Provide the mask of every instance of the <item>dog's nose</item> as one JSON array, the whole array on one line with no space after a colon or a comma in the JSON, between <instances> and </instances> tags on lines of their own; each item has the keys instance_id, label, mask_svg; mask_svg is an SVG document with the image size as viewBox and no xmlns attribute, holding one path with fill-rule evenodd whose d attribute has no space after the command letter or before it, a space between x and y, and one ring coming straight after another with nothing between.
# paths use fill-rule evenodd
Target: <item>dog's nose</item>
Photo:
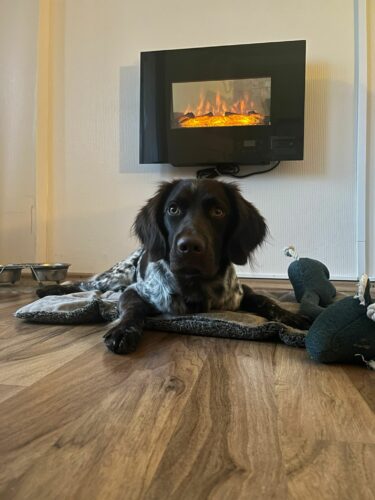
<instances>
[{"instance_id":1,"label":"dog's nose","mask_svg":"<svg viewBox=\"0 0 375 500\"><path fill-rule=\"evenodd\" d=\"M178 252L182 254L203 254L205 247L204 242L200 238L193 236L184 236L179 238L176 244Z\"/></svg>"}]
</instances>

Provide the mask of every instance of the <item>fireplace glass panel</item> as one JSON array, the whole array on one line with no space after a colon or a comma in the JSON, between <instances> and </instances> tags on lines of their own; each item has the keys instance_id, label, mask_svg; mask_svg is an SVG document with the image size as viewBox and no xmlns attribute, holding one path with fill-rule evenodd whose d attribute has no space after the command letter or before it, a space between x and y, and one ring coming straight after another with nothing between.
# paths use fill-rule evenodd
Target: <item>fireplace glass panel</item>
<instances>
[{"instance_id":1,"label":"fireplace glass panel","mask_svg":"<svg viewBox=\"0 0 375 500\"><path fill-rule=\"evenodd\" d=\"M265 126L271 124L270 110L271 106L271 77L253 78L228 80L184 82L172 83L172 108L171 125L173 129L188 128L244 126Z\"/></svg>"}]
</instances>

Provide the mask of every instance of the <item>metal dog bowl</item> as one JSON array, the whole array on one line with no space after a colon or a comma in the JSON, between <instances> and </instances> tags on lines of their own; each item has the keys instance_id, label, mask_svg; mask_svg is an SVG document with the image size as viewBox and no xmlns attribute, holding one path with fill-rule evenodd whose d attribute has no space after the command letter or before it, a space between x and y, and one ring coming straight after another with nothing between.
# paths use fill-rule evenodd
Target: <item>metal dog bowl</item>
<instances>
[{"instance_id":1,"label":"metal dog bowl","mask_svg":"<svg viewBox=\"0 0 375 500\"><path fill-rule=\"evenodd\" d=\"M69 268L70 264L64 263L31 263L25 265L31 269L33 279L39 282L48 281L54 281L58 283L65 279Z\"/></svg>"},{"instance_id":2,"label":"metal dog bowl","mask_svg":"<svg viewBox=\"0 0 375 500\"><path fill-rule=\"evenodd\" d=\"M13 264L10 264L6 265L0 265L0 283L10 283L14 284L16 282L20 280L23 267L22 265Z\"/></svg>"},{"instance_id":3,"label":"metal dog bowl","mask_svg":"<svg viewBox=\"0 0 375 500\"><path fill-rule=\"evenodd\" d=\"M12 264L0 265L0 283L14 283L20 280L22 269L30 268L33 279L41 283L44 281L54 281L59 283L66 278L70 264L64 263L24 263L20 264Z\"/></svg>"}]
</instances>

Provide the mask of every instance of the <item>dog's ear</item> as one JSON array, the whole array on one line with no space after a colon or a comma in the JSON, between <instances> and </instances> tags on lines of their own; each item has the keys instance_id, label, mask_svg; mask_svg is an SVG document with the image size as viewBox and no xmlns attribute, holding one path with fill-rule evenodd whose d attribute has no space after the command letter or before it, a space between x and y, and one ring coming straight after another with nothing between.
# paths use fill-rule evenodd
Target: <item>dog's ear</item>
<instances>
[{"instance_id":1,"label":"dog's ear","mask_svg":"<svg viewBox=\"0 0 375 500\"><path fill-rule=\"evenodd\" d=\"M164 205L168 196L177 181L161 183L155 195L147 201L146 205L141 208L136 217L133 227L134 232L148 252L152 261L156 261L166 257L168 249L167 236L163 221L164 215Z\"/></svg>"},{"instance_id":2,"label":"dog's ear","mask_svg":"<svg viewBox=\"0 0 375 500\"><path fill-rule=\"evenodd\" d=\"M228 245L228 257L233 264L244 265L250 258L252 253L264 240L267 234L268 230L266 223L264 219L254 205L247 201L243 198L238 187L234 184L226 184L227 193L234 211L234 229L230 237Z\"/></svg>"}]
</instances>

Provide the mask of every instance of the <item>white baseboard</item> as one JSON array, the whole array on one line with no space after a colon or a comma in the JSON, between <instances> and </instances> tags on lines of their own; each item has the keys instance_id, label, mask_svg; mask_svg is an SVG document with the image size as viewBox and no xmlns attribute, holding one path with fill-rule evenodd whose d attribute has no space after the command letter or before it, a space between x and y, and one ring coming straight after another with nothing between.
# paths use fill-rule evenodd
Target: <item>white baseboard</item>
<instances>
[{"instance_id":1,"label":"white baseboard","mask_svg":"<svg viewBox=\"0 0 375 500\"><path fill-rule=\"evenodd\" d=\"M281 280L290 281L286 273L282 274L278 274L254 273L249 272L237 271L238 278L249 279L268 279ZM68 278L72 280L75 279L86 279L94 275L94 273L85 273L73 272L68 274ZM334 275L329 278L333 281L346 281L357 282L359 278L352 276L338 276ZM372 283L375 283L375 276L370 276L369 278Z\"/></svg>"},{"instance_id":2,"label":"white baseboard","mask_svg":"<svg viewBox=\"0 0 375 500\"><path fill-rule=\"evenodd\" d=\"M261 274L257 274L249 272L245 272L241 271L236 273L240 278L255 279L272 279L285 280L289 280L288 275L286 274L267 274L263 273ZM334 275L330 277L330 280L335 281L358 281L357 277L351 276L336 276ZM370 277L371 281L375 279Z\"/></svg>"}]
</instances>

